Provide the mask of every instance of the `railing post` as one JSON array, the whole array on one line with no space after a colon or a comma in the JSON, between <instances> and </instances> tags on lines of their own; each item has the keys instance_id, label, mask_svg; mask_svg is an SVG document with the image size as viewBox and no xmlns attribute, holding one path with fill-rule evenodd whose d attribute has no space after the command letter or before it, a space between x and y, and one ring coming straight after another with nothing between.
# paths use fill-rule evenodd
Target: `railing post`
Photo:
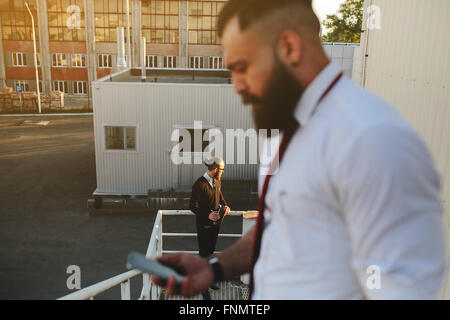
<instances>
[{"instance_id":1,"label":"railing post","mask_svg":"<svg viewBox=\"0 0 450 320\"><path fill-rule=\"evenodd\" d=\"M162 236L163 230L163 218L164 214L162 213L161 212L160 219L158 226L159 226L158 231L158 238L156 255L159 256L161 256L163 251L163 240Z\"/></svg>"},{"instance_id":2,"label":"railing post","mask_svg":"<svg viewBox=\"0 0 450 320\"><path fill-rule=\"evenodd\" d=\"M242 220L243 218L242 225L242 236L243 236L254 227L256 223L256 219L254 218L252 219L244 217L244 215L242 215ZM244 284L248 285L250 281L250 277L248 273L241 275L241 280Z\"/></svg>"},{"instance_id":3,"label":"railing post","mask_svg":"<svg viewBox=\"0 0 450 320\"><path fill-rule=\"evenodd\" d=\"M121 283L121 300L131 300L130 289L130 279L127 280Z\"/></svg>"},{"instance_id":4,"label":"railing post","mask_svg":"<svg viewBox=\"0 0 450 320\"><path fill-rule=\"evenodd\" d=\"M161 212L159 224L158 233L159 240L157 246L157 253L156 251L157 256L161 256L163 253L163 235L162 237L163 231L163 218L164 214L165 213ZM159 299L160 294L161 292L161 288L158 286L154 285L155 289L155 293L156 297L153 299Z\"/></svg>"},{"instance_id":5,"label":"railing post","mask_svg":"<svg viewBox=\"0 0 450 320\"><path fill-rule=\"evenodd\" d=\"M140 300L152 300L152 298L150 295L150 288L151 284L150 283L149 276L147 273L143 273L143 289L141 295Z\"/></svg>"},{"instance_id":6,"label":"railing post","mask_svg":"<svg viewBox=\"0 0 450 320\"><path fill-rule=\"evenodd\" d=\"M152 283L151 286L151 300L158 300L159 298L159 287L155 284Z\"/></svg>"},{"instance_id":7,"label":"railing post","mask_svg":"<svg viewBox=\"0 0 450 320\"><path fill-rule=\"evenodd\" d=\"M161 233L162 225L162 212L158 211L151 237L149 245L146 255L149 258L153 258L157 256L161 255L161 251L158 250L160 245L162 232ZM143 272L143 285L141 293L139 300L151 300L158 299L159 295L158 290L159 292L159 286L158 288L150 282L149 275Z\"/></svg>"}]
</instances>

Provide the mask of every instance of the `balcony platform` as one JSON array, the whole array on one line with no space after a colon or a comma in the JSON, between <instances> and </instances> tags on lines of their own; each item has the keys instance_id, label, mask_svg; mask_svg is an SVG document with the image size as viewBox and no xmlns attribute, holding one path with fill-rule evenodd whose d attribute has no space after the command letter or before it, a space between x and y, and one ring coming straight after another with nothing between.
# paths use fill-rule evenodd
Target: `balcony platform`
<instances>
[{"instance_id":1,"label":"balcony platform","mask_svg":"<svg viewBox=\"0 0 450 320\"><path fill-rule=\"evenodd\" d=\"M248 286L240 281L225 281L218 284L220 290L216 290L208 289L212 300L248 300ZM161 294L161 300L203 300L202 295L198 295L194 297L190 298L185 298L181 296L167 296L164 289Z\"/></svg>"}]
</instances>

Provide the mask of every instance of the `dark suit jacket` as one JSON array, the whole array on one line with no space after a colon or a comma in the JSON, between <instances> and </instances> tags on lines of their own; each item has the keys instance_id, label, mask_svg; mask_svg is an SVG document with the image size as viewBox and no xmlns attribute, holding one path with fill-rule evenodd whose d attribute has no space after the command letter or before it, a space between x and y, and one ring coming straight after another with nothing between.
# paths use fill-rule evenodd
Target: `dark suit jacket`
<instances>
[{"instance_id":1,"label":"dark suit jacket","mask_svg":"<svg viewBox=\"0 0 450 320\"><path fill-rule=\"evenodd\" d=\"M202 227L206 226L210 226L214 225L212 221L208 219L209 214L213 211L218 210L220 203L223 207L227 205L227 202L225 200L221 191L221 182L216 180L215 179L216 187L215 191L207 180L207 179L202 176L195 182L192 188L192 192L190 202L190 210L195 213L196 217L197 225ZM217 222L220 224L223 218L223 213L221 213L221 219Z\"/></svg>"}]
</instances>

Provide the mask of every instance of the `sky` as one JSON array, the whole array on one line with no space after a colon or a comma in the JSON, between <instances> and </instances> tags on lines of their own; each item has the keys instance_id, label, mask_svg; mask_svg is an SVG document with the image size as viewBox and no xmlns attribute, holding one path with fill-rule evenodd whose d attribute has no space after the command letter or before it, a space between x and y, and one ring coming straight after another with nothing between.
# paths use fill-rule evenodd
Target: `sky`
<instances>
[{"instance_id":1,"label":"sky","mask_svg":"<svg viewBox=\"0 0 450 320\"><path fill-rule=\"evenodd\" d=\"M318 17L321 22L325 19L327 14L332 14L336 13L338 9L340 4L344 2L346 0L313 0L313 6L314 10L318 16Z\"/></svg>"}]
</instances>

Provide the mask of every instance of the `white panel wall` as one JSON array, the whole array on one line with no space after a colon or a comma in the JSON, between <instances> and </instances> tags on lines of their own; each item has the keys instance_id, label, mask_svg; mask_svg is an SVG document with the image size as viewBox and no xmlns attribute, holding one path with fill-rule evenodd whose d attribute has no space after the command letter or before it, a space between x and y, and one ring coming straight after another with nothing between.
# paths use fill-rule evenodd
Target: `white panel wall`
<instances>
[{"instance_id":1,"label":"white panel wall","mask_svg":"<svg viewBox=\"0 0 450 320\"><path fill-rule=\"evenodd\" d=\"M149 189L168 189L174 187L178 179L178 168L172 163L169 152L172 148L171 135L175 125L193 126L195 121L201 120L204 126L216 126L225 133L225 129L251 128L253 124L250 108L243 106L239 97L235 94L231 85L201 85L183 84L94 82L94 121L97 174L97 192L102 193L137 194L146 194ZM105 151L104 125L137 126L137 151ZM257 179L257 165L249 165L227 164L224 179L243 180Z\"/></svg>"},{"instance_id":2,"label":"white panel wall","mask_svg":"<svg viewBox=\"0 0 450 320\"><path fill-rule=\"evenodd\" d=\"M365 6L374 5L380 8L381 29L373 29L365 32L361 42L363 46L363 54L368 54L367 59L361 59L362 81L367 89L383 97L395 105L403 115L418 131L426 141L431 150L442 177L443 193L443 199L446 212L445 224L448 230L450 223L449 219L450 201L450 43L449 39L450 25L450 1L446 0L365 0ZM450 284L448 280L444 293L445 298L450 298ZM363 27L366 28L367 14L366 10Z\"/></svg>"},{"instance_id":3,"label":"white panel wall","mask_svg":"<svg viewBox=\"0 0 450 320\"><path fill-rule=\"evenodd\" d=\"M349 78L353 79L353 63L355 51L359 48L359 44L345 43L328 43L324 42L326 43L322 43L323 47L329 58L339 66L344 72L345 76L349 77Z\"/></svg>"}]
</instances>

